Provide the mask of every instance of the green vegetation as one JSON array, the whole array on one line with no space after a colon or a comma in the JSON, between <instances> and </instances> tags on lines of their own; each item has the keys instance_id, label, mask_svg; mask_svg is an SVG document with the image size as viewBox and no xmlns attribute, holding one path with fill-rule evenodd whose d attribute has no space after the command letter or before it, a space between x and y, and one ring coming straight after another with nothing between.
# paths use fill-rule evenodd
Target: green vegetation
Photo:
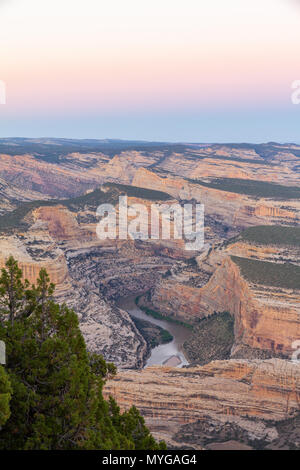
<instances>
[{"instance_id":1,"label":"green vegetation","mask_svg":"<svg viewBox=\"0 0 300 470\"><path fill-rule=\"evenodd\" d=\"M93 207L96 209L101 204L105 203L109 203L115 205L118 201L119 192L115 190L104 192L99 188L86 194L65 200L60 200L59 203L65 206L70 210L76 211L84 209L87 206Z\"/></svg>"},{"instance_id":2,"label":"green vegetation","mask_svg":"<svg viewBox=\"0 0 300 470\"><path fill-rule=\"evenodd\" d=\"M41 270L36 286L30 286L28 281L22 282L22 273L14 259L10 257L0 278L0 339L5 341L7 350L7 362L6 369L11 386L12 396L10 403L10 415L5 423L0 431L0 450L26 450L127 449L131 450L138 449L154 450L165 448L165 444L156 442L146 427L143 419L135 407L121 414L119 408L112 397L107 402L103 396L102 391L106 378L114 375L117 371L114 365L105 362L102 356L88 353L83 337L80 331L76 314L65 306L56 304L53 300L54 285L49 283L49 278L45 270ZM0 378L0 387L4 385ZM5 393L9 393L8 384Z\"/></svg>"},{"instance_id":3,"label":"green vegetation","mask_svg":"<svg viewBox=\"0 0 300 470\"><path fill-rule=\"evenodd\" d=\"M299 148L295 149L288 144L279 144L275 142L270 142L262 144L236 143L216 144L212 146L217 149L225 145L234 149L249 150L253 150L261 157L266 161L271 161L280 151L288 152L295 155L296 157L300 157L300 153Z\"/></svg>"},{"instance_id":4,"label":"green vegetation","mask_svg":"<svg viewBox=\"0 0 300 470\"><path fill-rule=\"evenodd\" d=\"M245 241L252 242L259 244L266 245L300 246L300 227L280 226L254 226L256 227L251 227L243 231L237 238L236 236L236 240L240 239Z\"/></svg>"},{"instance_id":5,"label":"green vegetation","mask_svg":"<svg viewBox=\"0 0 300 470\"><path fill-rule=\"evenodd\" d=\"M11 393L12 391L11 386L8 375L5 370L1 365L0 367L0 429L5 423L9 417L10 415L10 409L9 405L11 398Z\"/></svg>"},{"instance_id":6,"label":"green vegetation","mask_svg":"<svg viewBox=\"0 0 300 470\"><path fill-rule=\"evenodd\" d=\"M198 324L194 327L193 332L189 339L184 344L184 348L190 361L194 363L203 365L213 360L221 360L228 359L234 342L234 318L227 312L223 312L221 313L216 313L206 318L201 319Z\"/></svg>"},{"instance_id":7,"label":"green vegetation","mask_svg":"<svg viewBox=\"0 0 300 470\"><path fill-rule=\"evenodd\" d=\"M132 315L131 317L137 328L140 332L150 347L153 348L161 344L165 344L170 342L173 340L173 336L166 330L154 324L136 317Z\"/></svg>"},{"instance_id":8,"label":"green vegetation","mask_svg":"<svg viewBox=\"0 0 300 470\"><path fill-rule=\"evenodd\" d=\"M150 316L151 316L156 319L161 320L167 321L173 323L178 324L187 328L191 329L194 327L193 326L189 324L166 315L164 315L161 313L151 309L139 303L141 296L137 296L135 300L136 305L145 313Z\"/></svg>"},{"instance_id":9,"label":"green vegetation","mask_svg":"<svg viewBox=\"0 0 300 470\"><path fill-rule=\"evenodd\" d=\"M26 220L26 216L33 210L39 207L46 206L62 205L73 211L83 210L87 206L94 208L95 211L100 204L107 203L115 205L118 201L119 195L128 195L128 197L133 197L156 201L164 201L172 199L170 195L159 191L158 191L113 183L107 183L103 186L106 187L108 191L102 191L101 189L97 189L86 194L73 198L60 200L58 199L25 202L20 204L16 209L1 216L0 217L0 232L8 232L17 229L27 229L30 223Z\"/></svg>"},{"instance_id":10,"label":"green vegetation","mask_svg":"<svg viewBox=\"0 0 300 470\"><path fill-rule=\"evenodd\" d=\"M235 178L217 178L208 183L200 180L186 179L192 183L199 184L202 186L223 191L247 195L260 198L269 198L281 200L300 199L300 188L296 186L285 186L273 183L253 180L247 180Z\"/></svg>"},{"instance_id":11,"label":"green vegetation","mask_svg":"<svg viewBox=\"0 0 300 470\"><path fill-rule=\"evenodd\" d=\"M244 158L232 156L227 156L219 155L215 153L205 154L200 154L194 153L196 154L184 154L184 157L189 159L192 160L201 160L205 159L206 160L210 159L213 160L217 160L229 162L250 163L250 164L268 166L275 166L275 164L269 161L250 158Z\"/></svg>"},{"instance_id":12,"label":"green vegetation","mask_svg":"<svg viewBox=\"0 0 300 470\"><path fill-rule=\"evenodd\" d=\"M58 204L58 200L54 200L50 202L42 201L37 201L27 202L23 203L13 211L6 214L0 216L0 232L7 232L17 228L20 229L26 229L29 225L24 219L31 211L39 207L48 205L54 205Z\"/></svg>"},{"instance_id":13,"label":"green vegetation","mask_svg":"<svg viewBox=\"0 0 300 470\"><path fill-rule=\"evenodd\" d=\"M104 187L106 186L110 188L118 190L121 194L125 194L129 197L134 197L154 201L164 201L173 199L174 198L167 193L150 189L115 183L104 183Z\"/></svg>"},{"instance_id":14,"label":"green vegetation","mask_svg":"<svg viewBox=\"0 0 300 470\"><path fill-rule=\"evenodd\" d=\"M242 275L251 282L258 284L269 286L285 288L296 289L300 289L300 266L289 263L282 264L242 258L235 256L231 256L231 259L240 267Z\"/></svg>"}]
</instances>

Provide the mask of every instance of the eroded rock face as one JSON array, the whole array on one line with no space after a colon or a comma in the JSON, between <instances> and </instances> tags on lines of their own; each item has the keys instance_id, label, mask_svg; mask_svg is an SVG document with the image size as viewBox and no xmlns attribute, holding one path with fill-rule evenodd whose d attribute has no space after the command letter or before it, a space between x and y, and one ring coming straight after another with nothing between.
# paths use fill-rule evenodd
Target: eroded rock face
<instances>
[{"instance_id":1,"label":"eroded rock face","mask_svg":"<svg viewBox=\"0 0 300 470\"><path fill-rule=\"evenodd\" d=\"M41 266L46 267L52 281L56 284L62 300L71 301L68 291L82 287L81 295L86 298L88 288L91 302L96 305L96 299L116 300L121 297L150 290L150 306L164 314L192 324L216 312L228 311L235 319L235 343L231 354L238 355L247 347L269 351L274 355L290 356L293 351L292 343L300 337L299 320L299 291L255 285L243 278L238 266L230 259L230 254L270 261L297 261L299 249L261 247L241 242L234 243L209 250L198 256L195 266L188 272L182 244L166 242L97 240L94 220L78 224L78 214L71 212L63 205L40 207L32 212L33 225L27 233L1 238L2 267L9 253L14 255L30 282L35 282ZM113 350L113 343L104 324L100 327L96 306L94 311L99 326L84 326L85 335L94 348L99 344L98 350L106 351L107 357L126 367L125 355ZM136 349L131 345L127 350L136 350L139 356L136 363L142 365L145 352L145 341L134 332L136 339ZM129 197L129 202L142 203L149 207L150 202ZM130 332L125 326L122 334L131 336L135 330L132 324ZM103 315L117 315L108 306ZM78 301L74 308L80 313L81 303L78 296ZM167 272L171 272L171 276L163 276ZM112 327L115 332L118 327Z\"/></svg>"},{"instance_id":2,"label":"eroded rock face","mask_svg":"<svg viewBox=\"0 0 300 470\"><path fill-rule=\"evenodd\" d=\"M36 191L42 194L48 195L54 198L62 198L71 197L83 194L87 190L96 188L105 181L116 181L126 183L131 182L133 176L138 167L150 165L160 158L158 156L151 158L146 158L139 152L133 151L131 152L122 152L111 158L101 153L96 153L90 154L75 152L63 156L60 161L50 163L46 161L35 158L32 154L12 155L0 154L0 175L6 182L10 182L19 186L25 191Z\"/></svg>"},{"instance_id":3,"label":"eroded rock face","mask_svg":"<svg viewBox=\"0 0 300 470\"><path fill-rule=\"evenodd\" d=\"M81 195L109 181L165 192L171 196L167 203L201 202L205 204L205 247L201 253L186 254L182 241L97 240L95 204L82 202L79 206L49 205L31 211L25 228L0 238L0 268L11 253L18 260L26 278L35 283L40 267L45 267L56 286L56 298L76 311L89 350L101 353L122 370L115 379L106 383L106 394L113 394L125 410L133 404L140 408L154 434L159 438L165 438L171 446L181 447L209 448L211 443L231 441L252 447L285 446L299 448L299 365L283 360L245 360L246 357L268 358L274 356L290 357L292 342L300 337L299 290L254 283L245 278L231 256L270 262L300 264L299 248L292 246L261 245L238 240L227 242L230 238L239 234L243 228L258 225L282 224L292 226L299 224L300 200L253 197L196 184L196 178L209 182L215 178L236 178L261 182L275 182L288 186L299 186L299 147L274 145L244 147L225 145L191 146L187 149L129 150L105 154L99 151L56 151L54 158L50 149L45 159L29 154L0 155L0 215L13 210L18 202L52 198L64 199ZM205 366L179 369L167 367L148 368L142 371L149 348L128 314L116 306L117 298L149 291L149 306L162 313L193 324L215 312L229 311L234 321L234 345L230 352L232 358L245 358L211 362ZM153 201L130 197L128 203L143 203L148 209Z\"/></svg>"},{"instance_id":4,"label":"eroded rock face","mask_svg":"<svg viewBox=\"0 0 300 470\"><path fill-rule=\"evenodd\" d=\"M158 278L173 265L177 263L176 258L180 257L185 258L181 241L151 242L135 240L99 240L96 235L96 227L97 219L95 215L96 207L89 207L79 212L71 211L64 205L49 205L35 209L27 215L29 227L25 233L18 231L13 235L2 236L0 244L0 267L4 266L6 260L11 253L18 261L25 276L31 283L35 283L41 267L45 267L49 273L51 281L56 284L56 298L60 303L64 302L75 310L80 320L80 326L87 342L88 349L103 354L108 361L113 361L118 367L141 368L149 354L149 348L128 314L115 306L114 302L120 297L137 294L154 286ZM129 197L129 204L143 204L149 208L152 201Z\"/></svg>"},{"instance_id":5,"label":"eroded rock face","mask_svg":"<svg viewBox=\"0 0 300 470\"><path fill-rule=\"evenodd\" d=\"M33 217L37 220L46 222L49 234L55 241L64 241L68 242L71 241L81 243L88 239L92 239L92 234L80 227L76 220L75 215L70 212L66 207L59 205L55 206L51 206L41 207L33 211Z\"/></svg>"},{"instance_id":6,"label":"eroded rock face","mask_svg":"<svg viewBox=\"0 0 300 470\"><path fill-rule=\"evenodd\" d=\"M107 361L112 362L120 369L125 368L139 369L144 366L145 361L148 356L148 347L144 339L135 326L128 313L116 307L101 296L98 289L93 288L88 282L77 282L72 279L71 289L63 292L57 291L56 298L59 303L64 302L78 314L80 328L83 334L89 351L98 353L103 355Z\"/></svg>"},{"instance_id":7,"label":"eroded rock face","mask_svg":"<svg viewBox=\"0 0 300 470\"><path fill-rule=\"evenodd\" d=\"M292 352L292 343L299 338L299 291L253 285L243 278L237 265L230 260L229 255L235 255L266 260L297 262L299 250L270 247L261 247L239 242L206 248L198 257L192 270L188 271L188 261L182 241L98 240L96 233L95 207L72 212L62 205L35 208L30 217L33 223L27 233L2 238L2 265L10 252L18 259L26 277L34 283L41 266L47 267L51 279L64 294L78 285L96 295L111 301L125 296L139 293L151 289L150 302L154 309L188 323L195 323L200 319L216 312L229 311L235 320L235 343L232 353L236 355L242 351L241 346L270 351L274 355L289 356ZM103 351L107 341L109 351L113 351L113 345L104 326L100 329L94 325L95 336ZM128 198L129 203L144 204L148 209L152 201L135 198ZM115 351L115 363L125 365L121 356ZM92 330L85 325L85 333L91 343ZM142 365L144 352L136 362ZM136 351L144 350L144 346L136 346ZM79 311L80 299L74 308ZM142 341L137 335L137 345ZM124 327L124 333L131 335ZM106 353L111 358L113 353ZM165 276L168 271L171 275Z\"/></svg>"},{"instance_id":8,"label":"eroded rock face","mask_svg":"<svg viewBox=\"0 0 300 470\"><path fill-rule=\"evenodd\" d=\"M192 287L174 279L162 279L151 292L150 297L151 305L157 310L175 318L195 324L197 320L211 315L215 312L222 312L226 311L233 315L235 322L235 344L233 352L243 345L270 351L275 354L282 354L290 357L293 351L292 343L300 337L300 290L269 287L255 285L243 278L239 268L227 255L209 280L203 287Z\"/></svg>"},{"instance_id":9,"label":"eroded rock face","mask_svg":"<svg viewBox=\"0 0 300 470\"><path fill-rule=\"evenodd\" d=\"M290 145L285 147L277 145L266 145L258 149L254 146L247 149L228 145L197 146L193 145L182 146L181 151L164 146L160 149L145 146L145 151L120 149L113 152L107 146L108 154L97 150L97 144L90 153L80 150L81 146L77 143L78 151L69 151L65 141L57 143L49 141L45 142L23 142L22 149L29 149L20 154L19 143L12 143L15 153L8 154L0 153L0 178L19 187L24 191L36 191L43 195L62 198L83 194L86 190L97 187L105 181L114 181L127 184L135 184L139 181L146 188L147 176L143 169L151 169L152 176L149 185L154 183L153 171L158 172L169 180L159 184L169 188L173 195L176 184L183 195L187 193L188 185L183 186L184 178L201 178L210 179L220 177L280 183L289 186L299 186L299 147ZM275 216L270 213L272 205L263 203L255 216L262 217L265 210L268 217ZM247 206L248 198L222 192L225 198L241 199L241 205ZM218 199L218 194L203 192L202 198L209 200L212 196L218 202L222 203L222 198ZM173 174L180 177L175 184ZM46 151L47 158L39 158ZM55 148L55 159L50 151ZM76 148L76 140L71 147ZM253 207L253 199L248 206ZM280 217L277 209L275 217ZM195 184L191 188L196 192ZM262 156L257 152L262 150ZM6 145L11 146L7 140Z\"/></svg>"},{"instance_id":10,"label":"eroded rock face","mask_svg":"<svg viewBox=\"0 0 300 470\"><path fill-rule=\"evenodd\" d=\"M214 217L216 221L220 221L232 228L243 228L256 225L265 224L291 223L294 224L299 221L300 205L299 200L291 200L283 204L288 207L283 208L282 202L270 199L256 198L248 196L205 187L198 184L194 184L179 177L169 174L163 177L142 167L135 174L132 184L136 186L149 188L166 192L176 198L183 200L195 200L204 204L206 214Z\"/></svg>"},{"instance_id":11,"label":"eroded rock face","mask_svg":"<svg viewBox=\"0 0 300 470\"><path fill-rule=\"evenodd\" d=\"M250 259L254 259L271 262L300 264L300 246L284 245L284 244L280 246L275 244L271 245L262 245L258 243L253 243L242 241L238 241L229 244L228 246L224 248L224 253Z\"/></svg>"},{"instance_id":12,"label":"eroded rock face","mask_svg":"<svg viewBox=\"0 0 300 470\"><path fill-rule=\"evenodd\" d=\"M90 187L89 182L85 181L83 176L76 178L76 174L68 169L58 167L42 161L38 161L30 155L17 155L13 156L7 155L0 155L1 175L6 181L14 182L26 190L34 190L52 197L63 197L78 194L78 190L83 192Z\"/></svg>"},{"instance_id":13,"label":"eroded rock face","mask_svg":"<svg viewBox=\"0 0 300 470\"><path fill-rule=\"evenodd\" d=\"M186 177L193 178L214 178L221 177L245 179L249 179L270 182L274 182L292 185L300 184L298 178L294 170L297 160L290 155L291 159L287 154L278 154L272 165L252 153L252 155L241 152L236 152L224 148L223 152L220 150L214 154L208 148L201 152L201 158L198 158L196 153L193 158L186 158L184 154L178 154L174 153L165 159L159 167L172 173Z\"/></svg>"},{"instance_id":14,"label":"eroded rock face","mask_svg":"<svg viewBox=\"0 0 300 470\"><path fill-rule=\"evenodd\" d=\"M53 241L49 234L40 227L35 226L30 234L16 235L8 237L0 237L0 268L4 267L9 256L11 255L18 261L19 265L23 272L23 278L28 280L31 283L35 283L40 271L41 267L46 268L50 278L51 282L55 283L59 288L66 289L70 288L70 279L66 261L62 251Z\"/></svg>"},{"instance_id":15,"label":"eroded rock face","mask_svg":"<svg viewBox=\"0 0 300 470\"><path fill-rule=\"evenodd\" d=\"M16 208L16 203L22 201L26 202L36 200L47 200L48 197L32 190L27 190L12 183L7 182L5 179L0 178L0 215L11 211Z\"/></svg>"},{"instance_id":16,"label":"eroded rock face","mask_svg":"<svg viewBox=\"0 0 300 470\"><path fill-rule=\"evenodd\" d=\"M229 423L239 429L236 437L246 434L249 441L265 441L270 443L278 438L278 432L274 424L269 424L268 419L277 422L296 416L299 412L300 386L300 366L284 360L273 359L265 361L256 360L252 361L242 360L216 361L201 367L185 368L149 367L141 371L123 371L107 383L104 390L106 395L112 394L117 400L122 409L128 409L133 403L140 409L149 427L156 437L165 438L174 445L188 442L200 446L206 444L203 438L203 429L197 433L197 427L193 427L193 440L187 424L203 422L211 428L209 433L212 439L222 424Z\"/></svg>"},{"instance_id":17,"label":"eroded rock face","mask_svg":"<svg viewBox=\"0 0 300 470\"><path fill-rule=\"evenodd\" d=\"M99 289L100 279L93 276L93 270L96 264L91 257L94 249L99 256L99 248L91 243L91 237L80 239L80 234L85 233L78 225L74 216L62 206L40 208L34 212L34 223L26 233L8 236L0 238L0 267L4 267L7 258L12 254L18 261L24 277L34 284L42 267L47 269L51 281L56 284L55 298L60 303L64 303L75 310L79 318L80 326L86 341L88 350L103 354L106 360L114 362L118 367L135 368L142 368L148 355L148 346L128 314L111 303L105 300ZM78 267L75 261L78 256L80 262L82 251L78 249L79 240L83 248L86 241L85 253L86 263Z\"/></svg>"}]
</instances>

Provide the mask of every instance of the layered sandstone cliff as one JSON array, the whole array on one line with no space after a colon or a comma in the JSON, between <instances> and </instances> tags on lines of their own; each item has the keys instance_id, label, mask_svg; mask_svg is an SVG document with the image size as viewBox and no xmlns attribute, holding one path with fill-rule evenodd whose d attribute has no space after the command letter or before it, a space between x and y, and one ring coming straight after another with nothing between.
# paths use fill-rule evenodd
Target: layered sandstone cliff
<instances>
[{"instance_id":1,"label":"layered sandstone cliff","mask_svg":"<svg viewBox=\"0 0 300 470\"><path fill-rule=\"evenodd\" d=\"M74 242L83 243L88 240L95 238L95 234L79 226L74 214L70 212L67 208L61 205L54 206L49 206L41 207L32 212L35 220L44 221L47 225L47 229L50 235L54 240L59 241Z\"/></svg>"},{"instance_id":2,"label":"layered sandstone cliff","mask_svg":"<svg viewBox=\"0 0 300 470\"><path fill-rule=\"evenodd\" d=\"M12 255L18 261L19 265L22 270L24 279L28 279L29 283L35 283L38 277L41 267L46 268L50 278L51 282L55 283L59 288L66 289L70 288L70 279L66 261L63 253L55 244L49 235L42 230L33 230L32 234L18 236L4 237L0 237L0 268L4 267L8 257Z\"/></svg>"},{"instance_id":3,"label":"layered sandstone cliff","mask_svg":"<svg viewBox=\"0 0 300 470\"><path fill-rule=\"evenodd\" d=\"M285 240L283 238L281 246L277 244L269 245L264 245L260 243L249 242L241 240L236 241L229 244L223 248L224 254L233 255L240 257L278 263L287 263L300 264L300 246L288 245L284 244Z\"/></svg>"},{"instance_id":4,"label":"layered sandstone cliff","mask_svg":"<svg viewBox=\"0 0 300 470\"><path fill-rule=\"evenodd\" d=\"M217 176L264 181L274 181L291 187L299 183L297 148L271 145L263 149L266 155L259 154L259 148L240 148L236 146L191 146L183 152L170 148L147 151L128 150L106 154L99 151L91 153L76 151L53 158L50 151L49 161L32 154L0 155L0 176L6 179L5 193L8 199L3 211L14 208L12 188L21 186L24 200L36 199L39 195L64 198L85 193L106 181L115 181L170 194L170 202L204 202L206 214L205 233L207 244L202 253L198 252L194 268L189 263L191 255L185 253L183 240L99 240L96 236L97 218L95 214L96 206L83 202L78 208L62 204L41 207L30 213L30 227L26 233L17 231L14 236L3 237L0 242L2 265L10 252L19 260L25 275L31 282L35 281L41 266L46 267L61 296L78 310L85 304L82 322L95 314L94 320L85 326L85 333L93 347L106 351L107 357L122 365L142 365L143 341L136 333L127 317L124 321L124 335L137 338L127 347L126 338L117 332L123 328L122 313L113 310L109 302L119 297L151 290L151 302L157 310L181 320L193 323L215 311L229 311L235 318L236 351L239 344L270 351L275 354L291 355L291 341L299 335L299 289L280 288L265 284L258 285L244 278L238 266L229 259L231 255L280 263L287 262L295 264L299 263L299 249L292 247L260 246L238 241L227 246L223 242L243 228L260 224L284 224L295 226L299 221L300 199L260 198L204 186L190 180L200 178L208 182ZM148 209L153 201L132 196L127 202L142 204ZM149 224L149 216L145 215L140 222ZM136 362L129 348L140 358ZM101 309L95 306L103 301ZM89 303L93 306L90 313L88 307ZM80 297L86 301L81 304ZM114 351L114 333L116 338Z\"/></svg>"},{"instance_id":5,"label":"layered sandstone cliff","mask_svg":"<svg viewBox=\"0 0 300 470\"><path fill-rule=\"evenodd\" d=\"M248 180L274 182L289 186L299 186L299 174L297 170L299 163L299 146L285 146L267 145L261 149L264 157L259 154L256 146L245 148L228 145L201 146L189 145L181 146L181 152L171 146L165 145L154 147L150 144L144 151L132 149L126 150L126 143L114 151L114 143L107 147L107 154L103 146L103 151L99 151L97 142L91 152L80 150L81 144L77 143L78 151L74 150L68 153L68 142L53 142L49 141L45 142L23 142L24 153L20 153L19 142L13 142L15 153L10 150L10 154L0 153L0 176L8 183L12 183L24 190L31 190L54 197L70 197L84 193L88 189L95 188L105 181L115 181L131 185L136 178L140 178L139 169L144 168L150 168L156 171L162 171L170 177L174 174L186 178L238 178ZM76 150L76 140L71 147ZM42 156L46 151L47 159ZM55 157L51 154L55 148Z\"/></svg>"},{"instance_id":6,"label":"layered sandstone cliff","mask_svg":"<svg viewBox=\"0 0 300 470\"><path fill-rule=\"evenodd\" d=\"M7 259L10 255L14 256L23 272L23 277L27 279L32 283L36 282L41 268L46 268L51 281L56 284L55 298L60 303L65 303L69 307L74 309L78 316L81 330L84 336L89 350L103 354L106 360L114 362L118 367L139 368L143 366L148 353L148 346L128 314L104 299L99 289L101 281L95 274L93 270L98 263L99 257L103 256L101 246L95 246L95 239L85 238L86 232L79 227L74 216L63 207L58 206L36 209L32 215L33 224L26 233L18 233L0 238L0 267L4 267ZM81 265L80 260L83 253L87 261L86 265ZM92 260L93 252L96 253L96 261ZM86 244L84 249L84 240Z\"/></svg>"},{"instance_id":7,"label":"layered sandstone cliff","mask_svg":"<svg viewBox=\"0 0 300 470\"><path fill-rule=\"evenodd\" d=\"M244 195L201 186L202 184L192 183L177 176L167 175L163 176L143 168L137 171L135 175L132 183L136 186L144 187L166 192L176 198L187 201L195 200L204 204L206 215L213 216L215 221L219 221L224 223L232 229L264 224L271 224L288 223L296 224L299 220L300 208L300 204L299 200L290 200L284 203L284 208L282 202L274 199L256 198Z\"/></svg>"},{"instance_id":8,"label":"layered sandstone cliff","mask_svg":"<svg viewBox=\"0 0 300 470\"><path fill-rule=\"evenodd\" d=\"M276 426L269 424L268 420L278 421L293 417L299 413L300 393L300 366L287 361L273 359L266 361L251 361L241 360L219 361L212 362L202 367L185 368L149 367L141 371L123 371L107 383L104 390L107 397L110 393L116 398L122 409L128 409L133 403L140 409L149 427L156 437L165 438L168 442L182 446L190 438L189 444L204 445L195 427L192 439L187 425L194 423L207 423L210 428L211 439L217 426L229 423L239 429L234 438L245 433L249 443L256 441L264 441L270 443L278 438Z\"/></svg>"},{"instance_id":9,"label":"layered sandstone cliff","mask_svg":"<svg viewBox=\"0 0 300 470\"><path fill-rule=\"evenodd\" d=\"M207 149L197 153L193 152L188 158L184 154L174 153L166 158L158 167L171 173L191 178L216 178L221 177L258 180L261 181L282 183L289 185L299 185L299 177L295 171L297 163L297 159L289 158L284 159L284 154L278 155L276 160L272 164L252 154L251 156L240 152L227 151L209 152Z\"/></svg>"},{"instance_id":10,"label":"layered sandstone cliff","mask_svg":"<svg viewBox=\"0 0 300 470\"><path fill-rule=\"evenodd\" d=\"M48 198L47 196L33 190L28 190L5 180L6 179L0 178L0 216L15 209L18 203L23 202L38 200L47 200Z\"/></svg>"},{"instance_id":11,"label":"layered sandstone cliff","mask_svg":"<svg viewBox=\"0 0 300 470\"><path fill-rule=\"evenodd\" d=\"M266 286L254 284L242 276L239 266L227 255L204 287L193 287L184 282L179 282L175 279L163 279L157 284L148 297L153 308L164 314L196 325L198 320L214 313L227 311L234 317L235 343L234 352L242 345L269 351L275 354L291 355L293 350L292 343L300 338L300 289L291 289L268 286L268 280L265 281Z\"/></svg>"}]
</instances>

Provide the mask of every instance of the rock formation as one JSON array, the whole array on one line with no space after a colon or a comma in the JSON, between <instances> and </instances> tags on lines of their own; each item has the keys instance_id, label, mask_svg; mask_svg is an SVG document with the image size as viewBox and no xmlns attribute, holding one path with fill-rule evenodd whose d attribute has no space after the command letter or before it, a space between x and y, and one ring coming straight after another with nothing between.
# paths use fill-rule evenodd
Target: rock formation
<instances>
[{"instance_id":1,"label":"rock formation","mask_svg":"<svg viewBox=\"0 0 300 470\"><path fill-rule=\"evenodd\" d=\"M183 200L195 200L204 204L206 215L213 216L215 220L224 223L232 229L239 229L254 225L288 223L296 224L299 220L300 204L299 200L291 200L285 203L283 208L282 202L274 199L260 198L253 197L206 187L195 182L191 182L173 175L160 175L141 167L135 174L132 184L136 186L144 187L166 192L176 198Z\"/></svg>"},{"instance_id":2,"label":"rock formation","mask_svg":"<svg viewBox=\"0 0 300 470\"><path fill-rule=\"evenodd\" d=\"M298 365L287 361L273 359L265 361L230 360L212 362L202 367L185 368L149 367L141 371L123 371L107 383L104 390L107 397L110 394L115 397L122 408L127 410L133 403L140 409L155 437L164 438L172 445L181 448L186 445L198 447L204 446L203 435L197 433L196 423L205 423L209 429L208 435L212 442L217 428L229 423L238 429L234 439L238 441L243 434L248 444L262 442L270 444L279 438L275 423L298 415L300 394L300 370ZM187 425L194 423L192 436ZM298 436L298 446L300 446L300 441Z\"/></svg>"},{"instance_id":3,"label":"rock formation","mask_svg":"<svg viewBox=\"0 0 300 470\"><path fill-rule=\"evenodd\" d=\"M274 144L250 145L152 144L102 141L32 140L14 139L2 142L0 138L0 268L11 253L18 260L25 277L35 283L40 267L45 267L56 286L56 298L76 310L89 350L99 352L122 369L115 379L106 384L106 394L112 393L124 409L134 403L140 408L155 435L166 439L171 446L202 448L226 441L256 448L299 447L299 366L288 361L294 349L292 343L300 338L299 238L296 231L283 243L285 236L272 228L282 226L292 229L300 225L299 181L299 146ZM142 300L149 307L173 318L201 327L200 320L217 312L229 312L234 321L234 342L230 360L211 362L201 367L176 368L158 367L141 370L149 353L149 347L129 315L115 305L118 297L146 293ZM113 204L118 215L118 196L128 193L128 203L144 204L149 210L152 203L179 204L199 202L205 204L205 245L200 252L185 252L183 240L98 240L96 208L101 201ZM144 215L141 222L149 221L148 215ZM270 229L265 241L266 226Z\"/></svg>"},{"instance_id":4,"label":"rock formation","mask_svg":"<svg viewBox=\"0 0 300 470\"><path fill-rule=\"evenodd\" d=\"M175 278L163 279L158 283L148 296L152 308L164 314L196 325L198 320L214 313L227 311L233 315L235 322L235 344L233 352L238 350L243 345L264 350L268 350L275 354L282 354L288 357L293 353L292 343L300 338L300 284L298 289L271 286L267 278L264 284L256 284L244 278L238 265L227 255L204 286L199 288L188 285L188 281L180 282Z\"/></svg>"}]
</instances>

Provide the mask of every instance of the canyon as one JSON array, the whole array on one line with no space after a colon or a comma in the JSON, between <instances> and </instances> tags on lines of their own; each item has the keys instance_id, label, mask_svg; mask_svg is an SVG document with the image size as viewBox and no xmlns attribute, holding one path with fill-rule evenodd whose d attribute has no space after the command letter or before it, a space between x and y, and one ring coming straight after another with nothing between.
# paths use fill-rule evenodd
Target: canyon
<instances>
[{"instance_id":1,"label":"canyon","mask_svg":"<svg viewBox=\"0 0 300 470\"><path fill-rule=\"evenodd\" d=\"M56 286L55 297L75 310L89 350L99 353L119 367L117 377L106 384L105 393L114 395L125 410L133 403L138 406L156 437L164 438L172 448L207 448L215 443L230 441L254 448L292 446L292 435L296 448L299 407L299 364L291 362L295 341L300 339L300 190L300 147L292 144L221 144L209 145L100 141L30 140L0 140L0 267L4 267L9 254L17 259L25 277L33 284L43 266ZM99 239L96 234L97 208L102 203L112 204L118 212L119 195L127 195L129 204L142 204L148 209L154 204L202 203L205 207L205 246L199 251L186 251L183 240L141 240ZM189 365L184 367L144 367L151 354L151 343L126 310L119 307L118 300L137 296L140 308L165 320L188 326L191 332L182 348ZM224 335L222 348L217 352L218 333Z\"/></svg>"}]
</instances>

